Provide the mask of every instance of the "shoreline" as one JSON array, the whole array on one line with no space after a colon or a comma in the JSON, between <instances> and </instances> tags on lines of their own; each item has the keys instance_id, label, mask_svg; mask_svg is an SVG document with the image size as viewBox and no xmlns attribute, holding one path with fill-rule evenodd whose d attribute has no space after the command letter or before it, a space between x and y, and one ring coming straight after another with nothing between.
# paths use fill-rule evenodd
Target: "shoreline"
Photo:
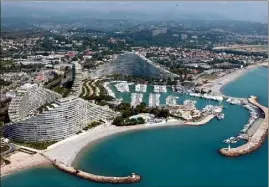
<instances>
[{"instance_id":1,"label":"shoreline","mask_svg":"<svg viewBox=\"0 0 269 187\"><path fill-rule=\"evenodd\" d=\"M217 79L212 82L206 84L201 86L201 88L206 88L211 87L212 93L218 94L224 96L226 96L223 92L224 87L230 83L237 80L238 79L249 72L261 67L268 66L268 62L264 62L264 63L253 65L247 66L246 68L240 69L231 73L224 75L224 76ZM231 97L233 96L229 96L227 97Z\"/></svg>"},{"instance_id":2,"label":"shoreline","mask_svg":"<svg viewBox=\"0 0 269 187\"><path fill-rule=\"evenodd\" d=\"M13 153L8 159L11 163L7 165L1 166L1 177L4 177L11 174L27 169L38 167L42 166L42 167L46 166L50 166L52 165L51 162L44 157L39 153L33 154L35 155L30 155L26 153L17 151L19 152L17 152Z\"/></svg>"},{"instance_id":3,"label":"shoreline","mask_svg":"<svg viewBox=\"0 0 269 187\"><path fill-rule=\"evenodd\" d=\"M153 124L130 126L121 127L111 126L98 126L86 132L84 132L78 135L79 136L84 135L80 140L80 144L76 145L73 141L73 147L71 143L71 145L66 145L65 142L71 142L75 138L78 138L76 134L73 138L73 136L55 144L49 146L47 150L41 151L45 153L55 148L56 150L58 145L60 148L60 150L58 153L62 153L63 157L59 157L60 159L66 157L65 159L69 165L74 165L77 156L79 156L79 153L90 144L110 136L129 131L147 129L157 128L170 126L183 125L195 126L202 125L208 123L211 119L206 120L204 119L198 122L194 122L193 124L176 121L171 121L164 123ZM42 154L36 153L38 154L33 155L32 159L28 158L25 161L24 159L22 164L18 166L12 166L12 163L8 165L1 167L1 177L3 177L21 170L32 168L40 166L52 166L51 162L41 155ZM232 72L236 74L236 79L249 72L250 71L265 65L260 64L258 65L254 65L254 67L250 69L244 69L248 71L241 72L238 76L238 72ZM77 149L79 150L74 152L70 155L63 154L65 149L71 149L73 150ZM223 95L225 95L221 93L221 88L229 83L234 80L232 79L219 87L219 92ZM37 156L37 155L41 156L43 158L35 160L33 157ZM89 137L89 135L93 134L97 133L97 137ZM55 152L52 151L52 154L57 153L57 151ZM228 77L226 75L220 78ZM5 169L4 167L8 168L11 167L10 169ZM65 148L65 146L69 146L69 148ZM63 152L61 152L61 148L62 146ZM94 130L91 134L90 131ZM99 136L98 133L102 133ZM83 140L87 140L84 143ZM71 155L75 153L75 156ZM205 118L209 118L208 116ZM3 173L3 169L5 170ZM74 157L72 158L69 157Z\"/></svg>"},{"instance_id":4,"label":"shoreline","mask_svg":"<svg viewBox=\"0 0 269 187\"><path fill-rule=\"evenodd\" d=\"M59 160L63 163L68 166L76 166L76 161L80 154L86 148L91 144L110 136L115 135L121 133L133 131L138 130L150 129L157 128L173 126L180 126L184 125L189 126L196 126L205 124L212 120L215 117L212 115L210 115L200 121L196 122L186 122L175 120L174 119L166 122L151 124L147 124L131 126L118 127L116 126L98 126L95 128L83 133L76 137L70 137L70 138L57 143L49 147L44 153L48 157L54 159ZM60 152L63 155L59 155Z\"/></svg>"}]
</instances>

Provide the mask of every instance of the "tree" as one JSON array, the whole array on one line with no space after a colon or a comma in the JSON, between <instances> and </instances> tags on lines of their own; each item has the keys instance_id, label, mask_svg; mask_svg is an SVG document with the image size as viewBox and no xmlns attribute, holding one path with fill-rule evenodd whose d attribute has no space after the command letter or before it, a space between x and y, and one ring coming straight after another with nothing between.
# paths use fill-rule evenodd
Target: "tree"
<instances>
[{"instance_id":1,"label":"tree","mask_svg":"<svg viewBox=\"0 0 269 187\"><path fill-rule=\"evenodd\" d=\"M144 124L145 122L144 118L140 117L138 117L137 120L137 124Z\"/></svg>"},{"instance_id":2,"label":"tree","mask_svg":"<svg viewBox=\"0 0 269 187\"><path fill-rule=\"evenodd\" d=\"M78 61L78 56L77 58L76 56L72 58L72 61Z\"/></svg>"},{"instance_id":3,"label":"tree","mask_svg":"<svg viewBox=\"0 0 269 187\"><path fill-rule=\"evenodd\" d=\"M137 113L141 113L145 112L146 107L146 103L143 102L141 103L140 104L136 106L135 110Z\"/></svg>"},{"instance_id":4,"label":"tree","mask_svg":"<svg viewBox=\"0 0 269 187\"><path fill-rule=\"evenodd\" d=\"M132 111L130 110L124 110L122 113L122 117L125 118L132 116Z\"/></svg>"},{"instance_id":5,"label":"tree","mask_svg":"<svg viewBox=\"0 0 269 187\"><path fill-rule=\"evenodd\" d=\"M49 56L49 53L47 52L45 52L41 55L45 56Z\"/></svg>"},{"instance_id":6,"label":"tree","mask_svg":"<svg viewBox=\"0 0 269 187\"><path fill-rule=\"evenodd\" d=\"M84 60L83 55L84 54L81 54L77 57L81 60Z\"/></svg>"},{"instance_id":7,"label":"tree","mask_svg":"<svg viewBox=\"0 0 269 187\"><path fill-rule=\"evenodd\" d=\"M121 116L117 116L113 121L112 124L117 126L121 126L123 124L124 120Z\"/></svg>"}]
</instances>

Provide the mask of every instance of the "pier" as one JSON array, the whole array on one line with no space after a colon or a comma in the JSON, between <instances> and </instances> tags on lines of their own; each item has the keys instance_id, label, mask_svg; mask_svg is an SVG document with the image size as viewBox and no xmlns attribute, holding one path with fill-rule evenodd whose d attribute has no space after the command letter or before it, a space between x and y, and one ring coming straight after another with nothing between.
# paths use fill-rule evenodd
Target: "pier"
<instances>
[{"instance_id":1,"label":"pier","mask_svg":"<svg viewBox=\"0 0 269 187\"><path fill-rule=\"evenodd\" d=\"M218 101L222 101L224 98L221 96L216 96L207 94L193 93L192 92L188 94L191 96L201 98L214 100Z\"/></svg>"},{"instance_id":2,"label":"pier","mask_svg":"<svg viewBox=\"0 0 269 187\"><path fill-rule=\"evenodd\" d=\"M147 88L147 85L143 84L139 84L135 85L135 91L138 92L146 92Z\"/></svg>"},{"instance_id":3,"label":"pier","mask_svg":"<svg viewBox=\"0 0 269 187\"><path fill-rule=\"evenodd\" d=\"M157 93L161 92L166 93L167 91L167 89L165 85L154 85L154 92L158 92Z\"/></svg>"},{"instance_id":4,"label":"pier","mask_svg":"<svg viewBox=\"0 0 269 187\"><path fill-rule=\"evenodd\" d=\"M160 105L160 94L150 94L149 97L149 106L151 107L155 107Z\"/></svg>"},{"instance_id":5,"label":"pier","mask_svg":"<svg viewBox=\"0 0 269 187\"><path fill-rule=\"evenodd\" d=\"M134 106L135 107L140 104L143 100L143 94L141 93L132 93L131 96L131 106Z\"/></svg>"},{"instance_id":6,"label":"pier","mask_svg":"<svg viewBox=\"0 0 269 187\"><path fill-rule=\"evenodd\" d=\"M115 85L116 89L120 92L130 92L128 83L126 82L121 82L116 84Z\"/></svg>"},{"instance_id":7,"label":"pier","mask_svg":"<svg viewBox=\"0 0 269 187\"><path fill-rule=\"evenodd\" d=\"M268 133L268 108L264 106L263 106L257 102L257 97L251 96L248 100L249 102L262 110L264 114L264 119L262 120L257 121L257 122L261 121L259 127L257 123L255 123L255 127L252 128L248 134L253 136L249 137L248 142L245 144L235 148L230 148L230 145L228 148L224 148L220 149L220 153L225 156L228 156L233 157L242 155L250 153L254 151L261 146L266 137ZM257 130L254 132L255 128Z\"/></svg>"},{"instance_id":8,"label":"pier","mask_svg":"<svg viewBox=\"0 0 269 187\"><path fill-rule=\"evenodd\" d=\"M61 170L72 175L88 180L99 183L108 183L117 184L132 183L140 182L141 178L140 176L133 173L129 176L125 177L121 177L103 176L97 175L78 170L70 166L66 166L66 165L58 161L54 160L50 160L52 163L52 165ZM45 157L47 158L46 155Z\"/></svg>"},{"instance_id":9,"label":"pier","mask_svg":"<svg viewBox=\"0 0 269 187\"><path fill-rule=\"evenodd\" d=\"M166 105L170 106L174 106L177 105L177 99L180 97L173 96L171 95L167 97L166 100Z\"/></svg>"}]
</instances>

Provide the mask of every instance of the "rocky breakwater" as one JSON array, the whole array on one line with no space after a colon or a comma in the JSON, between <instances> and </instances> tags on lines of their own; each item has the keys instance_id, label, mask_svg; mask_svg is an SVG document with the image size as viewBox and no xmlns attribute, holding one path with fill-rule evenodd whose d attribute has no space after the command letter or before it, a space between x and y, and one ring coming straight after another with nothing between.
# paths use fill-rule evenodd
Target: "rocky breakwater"
<instances>
[{"instance_id":1,"label":"rocky breakwater","mask_svg":"<svg viewBox=\"0 0 269 187\"><path fill-rule=\"evenodd\" d=\"M220 149L220 153L225 156L228 156L233 157L242 155L250 153L254 151L261 146L265 139L268 133L268 108L259 104L257 101L257 97L251 96L248 100L250 103L258 107L263 111L264 115L264 119L261 123L259 127L253 135L249 138L247 143L238 147L234 148L224 148Z\"/></svg>"},{"instance_id":2,"label":"rocky breakwater","mask_svg":"<svg viewBox=\"0 0 269 187\"><path fill-rule=\"evenodd\" d=\"M63 171L78 177L89 180L94 182L103 183L121 184L128 183L135 183L140 181L141 179L141 177L140 176L133 173L129 176L125 177L118 177L104 176L96 175L79 170L69 166L67 166L64 164L55 160L51 162L55 167Z\"/></svg>"}]
</instances>

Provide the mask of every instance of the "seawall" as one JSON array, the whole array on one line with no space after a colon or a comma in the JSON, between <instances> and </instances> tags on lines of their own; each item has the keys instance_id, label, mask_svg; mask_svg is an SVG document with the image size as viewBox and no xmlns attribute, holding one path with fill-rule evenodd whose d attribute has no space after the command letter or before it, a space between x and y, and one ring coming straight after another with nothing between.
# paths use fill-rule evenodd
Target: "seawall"
<instances>
[{"instance_id":1,"label":"seawall","mask_svg":"<svg viewBox=\"0 0 269 187\"><path fill-rule=\"evenodd\" d=\"M257 98L252 96L248 99L249 102L258 107L264 112L265 117L264 119L257 130L256 131L249 139L247 143L241 146L234 148L229 148L231 149L225 148L220 149L220 153L225 156L233 157L242 155L250 153L254 151L261 146L265 139L268 133L268 108L264 106L263 106L257 102Z\"/></svg>"},{"instance_id":2,"label":"seawall","mask_svg":"<svg viewBox=\"0 0 269 187\"><path fill-rule=\"evenodd\" d=\"M76 169L72 167L67 166L64 164L55 160L56 161L52 161L52 164L57 168L63 171L78 177L95 182L100 183L110 183L115 184L134 183L139 182L141 179L142 178L138 175L134 174L134 173L129 176L125 177L118 177L104 176L96 175L79 170Z\"/></svg>"}]
</instances>

